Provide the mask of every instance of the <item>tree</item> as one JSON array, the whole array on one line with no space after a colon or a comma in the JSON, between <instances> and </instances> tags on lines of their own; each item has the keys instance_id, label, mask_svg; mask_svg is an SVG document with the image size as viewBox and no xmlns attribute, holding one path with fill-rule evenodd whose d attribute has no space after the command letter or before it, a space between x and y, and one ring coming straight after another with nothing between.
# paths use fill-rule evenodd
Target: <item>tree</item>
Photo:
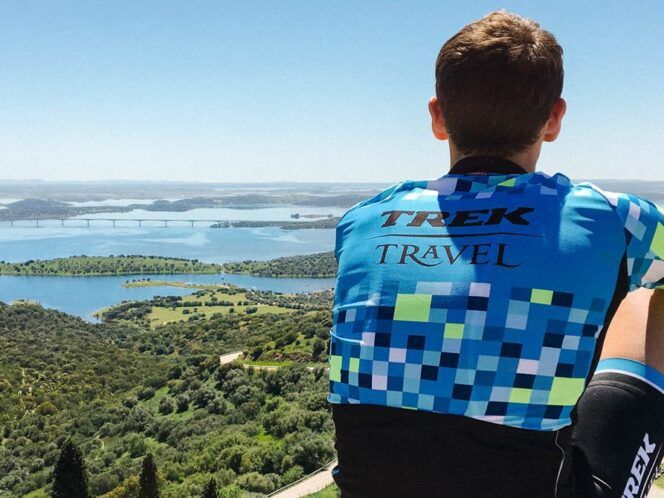
<instances>
[{"instance_id":1,"label":"tree","mask_svg":"<svg viewBox=\"0 0 664 498\"><path fill-rule=\"evenodd\" d=\"M243 490L235 484L230 485L225 487L220 490L219 494L219 498L241 498L244 494Z\"/></svg>"},{"instance_id":2,"label":"tree","mask_svg":"<svg viewBox=\"0 0 664 498\"><path fill-rule=\"evenodd\" d=\"M184 393L180 394L178 394L175 399L175 400L177 407L177 413L181 413L187 411L189 407L189 402L190 400L188 395Z\"/></svg>"},{"instance_id":3,"label":"tree","mask_svg":"<svg viewBox=\"0 0 664 498\"><path fill-rule=\"evenodd\" d=\"M140 483L139 498L159 498L159 486L157 476L157 469L151 454L147 454L144 458L142 464L142 469L140 475Z\"/></svg>"},{"instance_id":4,"label":"tree","mask_svg":"<svg viewBox=\"0 0 664 498\"><path fill-rule=\"evenodd\" d=\"M175 403L173 399L169 396L165 396L160 400L159 407L159 412L164 415L172 413L175 409Z\"/></svg>"},{"instance_id":5,"label":"tree","mask_svg":"<svg viewBox=\"0 0 664 498\"><path fill-rule=\"evenodd\" d=\"M103 495L102 494L103 498L134 498L138 495L140 488L139 477L135 475L128 478L122 483L117 487L108 493Z\"/></svg>"},{"instance_id":6,"label":"tree","mask_svg":"<svg viewBox=\"0 0 664 498\"><path fill-rule=\"evenodd\" d=\"M312 356L314 359L318 359L325 349L325 344L320 338L316 338L313 343L312 348Z\"/></svg>"},{"instance_id":7,"label":"tree","mask_svg":"<svg viewBox=\"0 0 664 498\"><path fill-rule=\"evenodd\" d=\"M77 446L68 439L62 445L60 451L60 455L53 471L53 481L52 498L88 498L89 496L87 476L84 461L81 453Z\"/></svg>"},{"instance_id":8,"label":"tree","mask_svg":"<svg viewBox=\"0 0 664 498\"><path fill-rule=\"evenodd\" d=\"M215 478L211 478L205 486L202 494L202 498L218 498L217 485Z\"/></svg>"}]
</instances>

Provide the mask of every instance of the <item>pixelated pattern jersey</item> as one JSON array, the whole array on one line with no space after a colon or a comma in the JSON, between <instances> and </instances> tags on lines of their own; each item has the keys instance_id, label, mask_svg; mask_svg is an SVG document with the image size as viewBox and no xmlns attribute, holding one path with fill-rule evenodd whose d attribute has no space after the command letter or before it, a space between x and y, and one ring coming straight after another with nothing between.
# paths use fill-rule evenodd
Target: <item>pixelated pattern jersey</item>
<instances>
[{"instance_id":1,"label":"pixelated pattern jersey","mask_svg":"<svg viewBox=\"0 0 664 498\"><path fill-rule=\"evenodd\" d=\"M555 430L570 424L570 413L583 391L592 366L597 340L605 324L622 266L626 267L626 288L653 287L664 284L664 216L654 204L630 195L606 193L589 184L573 185L566 176L537 174L448 175L435 181L403 182L352 208L338 224L336 254L339 263L330 351L330 403L366 403L468 416L480 420L533 430Z\"/></svg>"}]
</instances>

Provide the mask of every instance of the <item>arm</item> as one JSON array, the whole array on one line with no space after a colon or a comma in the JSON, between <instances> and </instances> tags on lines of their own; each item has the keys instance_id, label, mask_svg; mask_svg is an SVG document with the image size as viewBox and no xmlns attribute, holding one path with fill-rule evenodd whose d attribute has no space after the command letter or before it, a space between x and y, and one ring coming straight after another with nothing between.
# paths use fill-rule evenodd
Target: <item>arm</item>
<instances>
[{"instance_id":1,"label":"arm","mask_svg":"<svg viewBox=\"0 0 664 498\"><path fill-rule=\"evenodd\" d=\"M664 290L656 290L640 289L629 294L620 306L609 328L601 354L601 358L629 358L648 365L664 373Z\"/></svg>"}]
</instances>

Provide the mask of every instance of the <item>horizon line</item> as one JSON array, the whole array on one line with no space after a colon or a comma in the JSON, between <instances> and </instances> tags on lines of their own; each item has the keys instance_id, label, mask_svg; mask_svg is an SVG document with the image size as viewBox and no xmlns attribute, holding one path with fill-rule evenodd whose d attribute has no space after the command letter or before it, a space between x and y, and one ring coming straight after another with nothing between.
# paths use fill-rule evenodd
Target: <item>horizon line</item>
<instances>
[{"instance_id":1,"label":"horizon line","mask_svg":"<svg viewBox=\"0 0 664 498\"><path fill-rule=\"evenodd\" d=\"M32 183L37 182L43 184L106 184L110 183L143 184L147 183L154 184L177 184L200 185L317 185L392 185L401 181L408 181L402 180L392 181L388 180L370 181L358 181L354 182L344 181L277 180L255 181L232 181L228 182L218 181L192 180L179 180L129 179L108 179L86 180L74 180L68 179L60 180L56 180L36 178L16 179L6 178L0 178L0 185L5 184ZM571 178L575 181L616 181L650 183L651 182L664 182L664 179L660 180L655 179L619 178ZM423 180L434 180L437 178L427 178Z\"/></svg>"}]
</instances>

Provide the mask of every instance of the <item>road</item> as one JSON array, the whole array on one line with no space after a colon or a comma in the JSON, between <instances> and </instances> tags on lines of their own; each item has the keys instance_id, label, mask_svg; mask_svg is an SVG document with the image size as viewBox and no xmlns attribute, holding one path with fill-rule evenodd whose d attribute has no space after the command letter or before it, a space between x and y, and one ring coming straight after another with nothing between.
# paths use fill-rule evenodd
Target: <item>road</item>
<instances>
[{"instance_id":1,"label":"road","mask_svg":"<svg viewBox=\"0 0 664 498\"><path fill-rule=\"evenodd\" d=\"M243 355L243 351L238 351L240 352L235 352L222 355L219 356L219 361L220 365L223 365L231 362L237 359Z\"/></svg>"},{"instance_id":2,"label":"road","mask_svg":"<svg viewBox=\"0 0 664 498\"><path fill-rule=\"evenodd\" d=\"M648 495L649 498L664 498L664 491L660 488L656 487L654 483Z\"/></svg>"},{"instance_id":3,"label":"road","mask_svg":"<svg viewBox=\"0 0 664 498\"><path fill-rule=\"evenodd\" d=\"M276 494L268 495L272 498L301 498L321 490L333 483L333 479L331 473L332 468L337 464L336 460L329 464L322 470L308 477L302 481Z\"/></svg>"}]
</instances>

